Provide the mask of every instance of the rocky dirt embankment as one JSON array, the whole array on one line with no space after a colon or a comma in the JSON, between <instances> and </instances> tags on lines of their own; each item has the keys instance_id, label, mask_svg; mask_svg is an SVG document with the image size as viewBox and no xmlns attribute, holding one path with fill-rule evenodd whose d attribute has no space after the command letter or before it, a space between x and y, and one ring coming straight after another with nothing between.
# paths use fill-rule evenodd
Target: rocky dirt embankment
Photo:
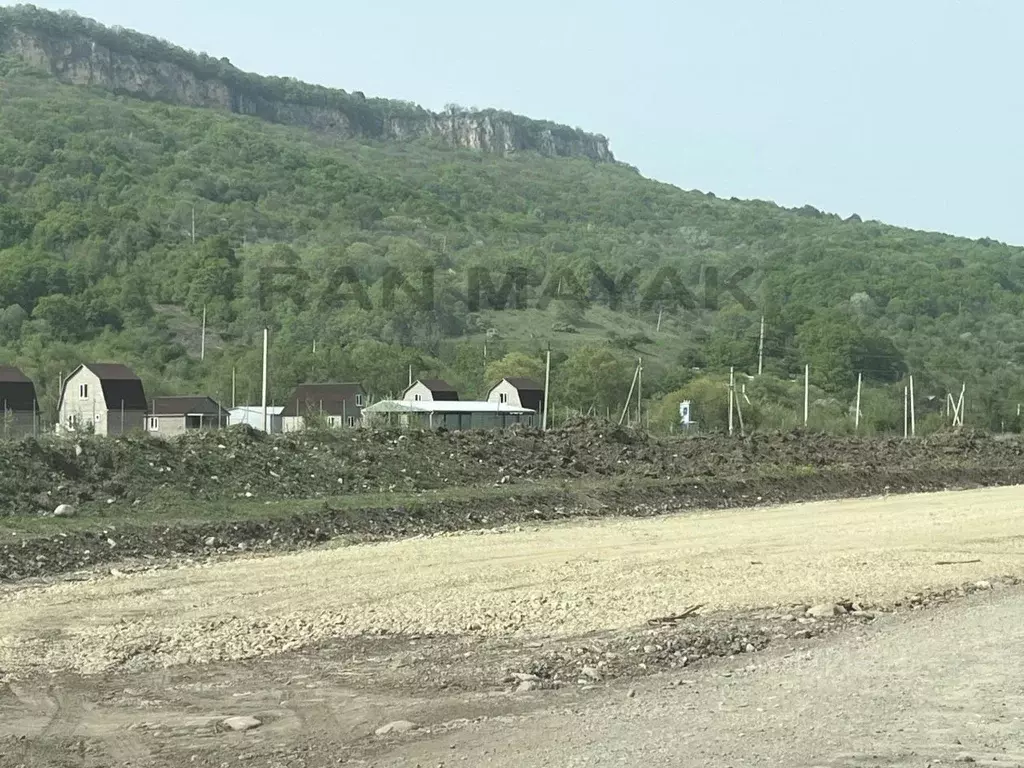
<instances>
[{"instance_id":1,"label":"rocky dirt embankment","mask_svg":"<svg viewBox=\"0 0 1024 768\"><path fill-rule=\"evenodd\" d=\"M958 473L978 473L980 482L1016 482L1024 446L1021 438L1003 439L967 433L942 435L920 440L838 438L797 433L757 435L742 440L714 436L684 439L660 439L607 424L585 423L545 433L539 431L399 433L374 431L268 437L242 428L198 434L170 441L139 437L30 440L0 443L0 516L50 514L57 505L116 501L142 504L159 499L207 501L218 499L311 499L370 493L411 492L500 483L516 486L539 480L636 479L676 480L698 478L722 483L771 477L861 475L865 483L890 474L920 475L926 483L948 471L954 480Z\"/></svg>"},{"instance_id":2,"label":"rocky dirt embankment","mask_svg":"<svg viewBox=\"0 0 1024 768\"><path fill-rule=\"evenodd\" d=\"M0 537L0 580L60 573L128 559L303 549L342 536L361 542L590 516L653 516L686 509L720 509L834 498L1024 483L1023 442L961 433L917 441L845 439L796 434L755 436L741 441L717 437L664 440L606 425L585 424L544 434L536 431L410 434L371 432L323 436L305 435L270 438L244 430L198 435L171 442L136 437L0 444L0 510L12 520L51 515L60 503L77 509L102 508L105 513L64 528L42 527L35 533ZM226 501L233 506L220 515L180 516L183 507ZM282 501L322 499L289 512Z\"/></svg>"}]
</instances>

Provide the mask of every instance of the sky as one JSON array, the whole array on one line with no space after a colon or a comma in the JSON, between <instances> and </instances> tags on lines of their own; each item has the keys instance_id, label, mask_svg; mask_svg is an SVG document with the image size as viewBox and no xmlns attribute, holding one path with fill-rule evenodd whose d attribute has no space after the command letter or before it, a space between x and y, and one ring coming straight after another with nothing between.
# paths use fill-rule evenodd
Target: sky
<instances>
[{"instance_id":1,"label":"sky","mask_svg":"<svg viewBox=\"0 0 1024 768\"><path fill-rule=\"evenodd\" d=\"M1020 31L1024 26L1024 3L1014 0L861 0L855 4L802 0L588 0L424 3L420 0L339 1L335 0L178 0L172 4L137 0L36 0L36 6L61 9L161 37L183 47L227 58L242 69L411 101L437 111L447 103L500 108L605 134L617 158L657 180L726 197L768 199L791 208L809 204L822 210L915 228L1024 244L1024 218L1017 208L1024 171L1024 91L1016 80L1024 68Z\"/></svg>"}]
</instances>

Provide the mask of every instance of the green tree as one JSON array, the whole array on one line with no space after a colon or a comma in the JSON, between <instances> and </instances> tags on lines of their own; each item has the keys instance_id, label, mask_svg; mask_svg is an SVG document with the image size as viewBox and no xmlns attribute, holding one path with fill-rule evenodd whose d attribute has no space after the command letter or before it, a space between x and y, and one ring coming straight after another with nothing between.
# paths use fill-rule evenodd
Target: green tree
<instances>
[{"instance_id":1,"label":"green tree","mask_svg":"<svg viewBox=\"0 0 1024 768\"><path fill-rule=\"evenodd\" d=\"M523 352L513 351L501 358L490 362L486 367L486 382L491 386L507 377L522 377L531 378L539 382L544 382L545 366L544 362Z\"/></svg>"},{"instance_id":2,"label":"green tree","mask_svg":"<svg viewBox=\"0 0 1024 768\"><path fill-rule=\"evenodd\" d=\"M574 350L553 376L552 388L557 392L559 402L571 408L577 408L585 412L592 409L599 414L622 407L626 400L634 371L630 364L607 348L595 346L583 346Z\"/></svg>"},{"instance_id":3,"label":"green tree","mask_svg":"<svg viewBox=\"0 0 1024 768\"><path fill-rule=\"evenodd\" d=\"M33 319L44 322L52 336L61 341L73 341L83 339L83 331L86 327L85 320L86 309L80 301L75 298L61 294L56 294L39 299L32 314Z\"/></svg>"}]
</instances>

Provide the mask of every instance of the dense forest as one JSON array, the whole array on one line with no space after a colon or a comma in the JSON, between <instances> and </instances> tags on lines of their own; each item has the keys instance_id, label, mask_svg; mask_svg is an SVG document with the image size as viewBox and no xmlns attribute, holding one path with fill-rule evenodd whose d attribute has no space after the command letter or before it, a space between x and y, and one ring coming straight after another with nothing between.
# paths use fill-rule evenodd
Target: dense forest
<instances>
[{"instance_id":1,"label":"dense forest","mask_svg":"<svg viewBox=\"0 0 1024 768\"><path fill-rule=\"evenodd\" d=\"M246 117L148 102L60 83L9 57L0 65L0 361L17 364L38 382L44 410L53 408L59 376L84 360L118 360L137 368L151 394L204 392L229 401L234 371L239 403L258 396L262 328L271 328L272 394L278 402L297 381L360 380L377 398L401 391L409 374L446 376L467 395L478 395L500 374L538 375L548 345L554 351L553 396L556 416L568 409L616 414L622 409L638 357L644 359L643 396L653 424L669 428L680 397L694 399L697 419L710 428L724 423L727 371L739 373L747 426L790 426L802 420L804 365L811 365L815 425L846 430L858 375L864 376L864 430L902 430L904 382L913 373L922 421L937 426L946 394L967 385L968 423L1017 430L1024 366L1024 250L988 240L974 241L826 214L809 206L789 211L768 202L728 200L647 180L627 165L521 153L508 157L445 149L427 140L407 143L331 138ZM765 320L764 375L757 379L759 327ZM107 30L135 47L148 38ZM208 330L201 360L199 331L204 311Z\"/></svg>"}]
</instances>

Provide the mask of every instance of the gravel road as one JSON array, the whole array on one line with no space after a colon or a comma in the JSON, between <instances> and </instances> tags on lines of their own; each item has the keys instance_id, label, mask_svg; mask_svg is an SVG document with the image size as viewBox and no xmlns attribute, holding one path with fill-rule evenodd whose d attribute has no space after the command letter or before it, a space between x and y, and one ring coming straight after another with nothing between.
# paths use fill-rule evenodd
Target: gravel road
<instances>
[{"instance_id":1,"label":"gravel road","mask_svg":"<svg viewBox=\"0 0 1024 768\"><path fill-rule=\"evenodd\" d=\"M902 768L966 764L1020 768L1024 763L1024 667L1018 662L1024 643L1024 593L1017 590L847 634L788 655L769 652L753 666L723 665L689 677L683 686L662 676L636 686L633 698L618 690L589 707L560 708L473 726L440 738L411 738L371 764L379 768L467 765L524 768L540 767L663 766L667 768L780 765L790 768Z\"/></svg>"},{"instance_id":2,"label":"gravel road","mask_svg":"<svg viewBox=\"0 0 1024 768\"><path fill-rule=\"evenodd\" d=\"M1019 516L1020 487L681 515L649 520L617 520L549 526L513 532L447 536L377 545L342 547L267 558L249 558L0 591L0 671L95 672L258 658L326 640L376 632L453 634L470 633L496 637L577 636L591 631L632 627L696 603L706 604L705 612L844 599L878 603L930 589L998 575L1024 576L1024 534ZM978 561L952 565L935 565L940 561Z\"/></svg>"}]
</instances>

